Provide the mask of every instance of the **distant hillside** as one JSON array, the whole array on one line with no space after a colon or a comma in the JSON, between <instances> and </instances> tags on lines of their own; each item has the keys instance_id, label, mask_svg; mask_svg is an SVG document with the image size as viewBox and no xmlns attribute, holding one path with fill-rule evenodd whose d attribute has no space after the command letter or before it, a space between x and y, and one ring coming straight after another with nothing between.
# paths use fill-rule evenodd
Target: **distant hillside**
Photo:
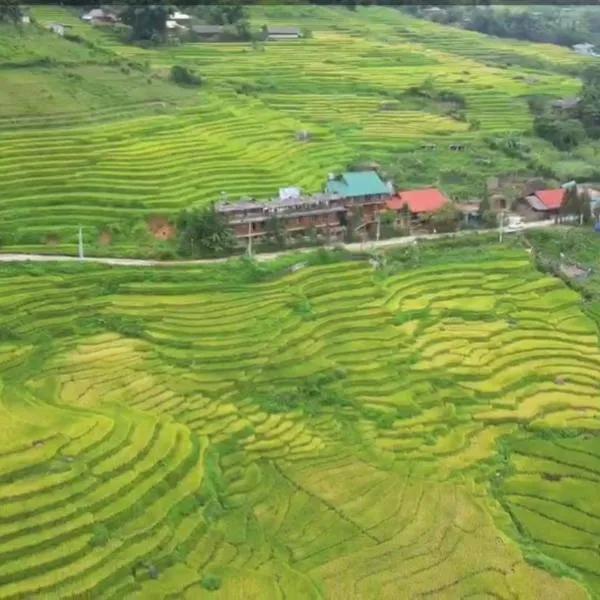
<instances>
[{"instance_id":1,"label":"distant hillside","mask_svg":"<svg viewBox=\"0 0 600 600\"><path fill-rule=\"evenodd\" d=\"M225 193L232 199L247 195L265 199L274 195L279 187L299 186L309 193L321 190L327 173L364 161L377 161L400 188L436 185L458 198L477 198L488 178L499 175L520 179L536 174L558 179L584 176L591 180L597 168L597 145L588 142L571 154L560 153L545 142L531 136L532 116L526 100L531 96L554 98L576 95L581 85L575 75L589 62L566 49L553 46L501 40L412 18L392 8L341 8L305 6L255 6L250 11L251 26L256 29L265 24L297 27L311 34L300 41L257 43L184 43L146 49L122 43L115 34L83 24L76 9L41 5L31 9L37 24L18 31L3 26L0 45L0 72L4 84L0 90L0 211L0 240L5 247L73 249L80 224L93 251L148 254L157 245L146 225L152 217L171 217L187 205L208 203ZM201 76L204 84L197 88L176 85L168 78L173 64L189 68ZM70 25L75 38L65 39L43 29L55 21Z\"/></svg>"}]
</instances>

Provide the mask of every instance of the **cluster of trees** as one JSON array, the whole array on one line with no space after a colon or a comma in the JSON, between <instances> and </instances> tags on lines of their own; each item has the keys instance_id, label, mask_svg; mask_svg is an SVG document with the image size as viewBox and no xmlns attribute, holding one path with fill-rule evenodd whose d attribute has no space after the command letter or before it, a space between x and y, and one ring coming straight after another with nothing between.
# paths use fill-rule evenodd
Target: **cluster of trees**
<instances>
[{"instance_id":1,"label":"cluster of trees","mask_svg":"<svg viewBox=\"0 0 600 600\"><path fill-rule=\"evenodd\" d=\"M194 15L211 25L219 25L230 28L241 40L249 40L252 36L247 3L242 3L230 0L222 0L219 2L212 3L208 5L200 5L193 10Z\"/></svg>"},{"instance_id":2,"label":"cluster of trees","mask_svg":"<svg viewBox=\"0 0 600 600\"><path fill-rule=\"evenodd\" d=\"M167 20L177 11L175 6L161 0L137 0L128 2L120 14L121 21L131 28L130 40L155 43L161 43L165 41L167 36ZM247 6L237 1L222 0L208 5L202 5L192 9L194 15L210 24L229 26L243 39L250 39L250 26Z\"/></svg>"},{"instance_id":3,"label":"cluster of trees","mask_svg":"<svg viewBox=\"0 0 600 600\"><path fill-rule=\"evenodd\" d=\"M600 9L592 6L577 7L543 6L532 6L526 9L518 10L486 6L469 6L462 3L443 3L444 8L433 9L427 6L413 5L404 6L403 10L415 16L426 18L444 24L448 24L490 35L506 38L511 38L543 43L552 43L569 47L582 42L600 43Z\"/></svg>"},{"instance_id":4,"label":"cluster of trees","mask_svg":"<svg viewBox=\"0 0 600 600\"><path fill-rule=\"evenodd\" d=\"M566 216L574 216L584 223L588 224L592 222L591 199L589 193L585 190L580 194L576 186L572 186L567 189L558 215L562 218Z\"/></svg>"},{"instance_id":5,"label":"cluster of trees","mask_svg":"<svg viewBox=\"0 0 600 600\"><path fill-rule=\"evenodd\" d=\"M160 1L136 0L136 2L127 3L119 15L123 23L131 28L131 41L143 41L155 43L161 43L166 39L167 33L167 21L171 15L175 12L174 6Z\"/></svg>"},{"instance_id":6,"label":"cluster of trees","mask_svg":"<svg viewBox=\"0 0 600 600\"><path fill-rule=\"evenodd\" d=\"M179 236L179 251L182 256L192 258L218 256L229 254L233 252L237 245L237 241L224 216L217 211L215 205L213 204L206 207L194 208L182 211L179 216L177 223L177 229Z\"/></svg>"},{"instance_id":7,"label":"cluster of trees","mask_svg":"<svg viewBox=\"0 0 600 600\"><path fill-rule=\"evenodd\" d=\"M566 151L571 150L587 139L600 139L600 65L591 65L583 72L583 83L577 103L571 109L561 110L556 110L549 106L547 101L532 98L528 105L534 114L533 130L535 134L551 142L556 148Z\"/></svg>"}]
</instances>

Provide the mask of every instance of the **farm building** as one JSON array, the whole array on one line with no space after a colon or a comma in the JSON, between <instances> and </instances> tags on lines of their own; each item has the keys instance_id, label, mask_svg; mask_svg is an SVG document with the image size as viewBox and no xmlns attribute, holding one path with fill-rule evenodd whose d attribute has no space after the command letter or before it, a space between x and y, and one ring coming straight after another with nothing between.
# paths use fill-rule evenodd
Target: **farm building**
<instances>
[{"instance_id":1,"label":"farm building","mask_svg":"<svg viewBox=\"0 0 600 600\"><path fill-rule=\"evenodd\" d=\"M218 40L220 36L224 33L224 27L219 25L196 25L190 29L195 33L197 37L203 40Z\"/></svg>"},{"instance_id":2,"label":"farm building","mask_svg":"<svg viewBox=\"0 0 600 600\"><path fill-rule=\"evenodd\" d=\"M551 218L557 216L565 196L565 189L559 188L557 189L551 189L539 190L531 194L526 196L521 200L520 204L526 206L531 211L531 215L543 219Z\"/></svg>"},{"instance_id":3,"label":"farm building","mask_svg":"<svg viewBox=\"0 0 600 600\"><path fill-rule=\"evenodd\" d=\"M263 29L265 38L270 41L283 40L292 40L301 38L302 36L301 30L299 28L287 27L272 27L268 26Z\"/></svg>"},{"instance_id":4,"label":"farm building","mask_svg":"<svg viewBox=\"0 0 600 600\"><path fill-rule=\"evenodd\" d=\"M101 25L105 24L108 25L115 24L118 20L116 16L113 14L100 8L92 10L85 14L81 18L85 21L97 25Z\"/></svg>"},{"instance_id":5,"label":"farm building","mask_svg":"<svg viewBox=\"0 0 600 600\"><path fill-rule=\"evenodd\" d=\"M426 218L433 213L436 212L449 203L449 199L437 188L426 188L424 189L403 191L385 203L388 210L397 212L399 214L404 211L407 206L413 220Z\"/></svg>"}]
</instances>

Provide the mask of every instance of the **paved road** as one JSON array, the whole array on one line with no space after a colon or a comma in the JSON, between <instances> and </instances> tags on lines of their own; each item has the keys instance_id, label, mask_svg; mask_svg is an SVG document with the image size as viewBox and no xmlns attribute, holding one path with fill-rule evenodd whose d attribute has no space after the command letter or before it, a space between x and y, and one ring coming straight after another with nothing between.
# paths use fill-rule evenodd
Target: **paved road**
<instances>
[{"instance_id":1,"label":"paved road","mask_svg":"<svg viewBox=\"0 0 600 600\"><path fill-rule=\"evenodd\" d=\"M102 257L86 257L80 260L77 256L59 255L25 254L0 254L0 262L34 262L38 263L51 262L80 262L97 263L116 266L148 266L152 267L219 263L232 259L227 258L192 260L170 261ZM406 246L421 240L430 240L445 237L454 237L476 235L477 231L470 230L443 234L429 234L388 239L375 242L340 244L334 247L342 247L350 251L371 251L381 248ZM258 254L254 256L255 260L262 261L269 261L288 254L314 252L316 247L305 248L271 253ZM554 225L553 221L525 223L521 229L540 228Z\"/></svg>"}]
</instances>

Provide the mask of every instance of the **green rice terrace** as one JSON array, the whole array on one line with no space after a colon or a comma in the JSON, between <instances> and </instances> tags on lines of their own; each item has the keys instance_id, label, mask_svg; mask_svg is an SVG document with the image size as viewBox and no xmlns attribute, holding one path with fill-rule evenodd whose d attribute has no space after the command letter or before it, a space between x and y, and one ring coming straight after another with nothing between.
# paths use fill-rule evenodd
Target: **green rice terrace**
<instances>
[{"instance_id":1,"label":"green rice terrace","mask_svg":"<svg viewBox=\"0 0 600 600\"><path fill-rule=\"evenodd\" d=\"M497 39L412 18L390 8L361 8L356 11L315 6L272 6L251 8L251 24L293 25L312 32L308 39L271 43L190 43L147 49L121 43L114 35L83 23L75 9L36 5L30 10L37 23L18 31L0 24L0 147L0 240L5 248L75 252L78 226L82 224L90 250L108 254L148 254L157 243L147 225L153 217L170 218L183 208L219 199L223 191L233 200L248 195L258 198L274 197L279 187L298 186L308 192L321 191L328 173L362 161L379 161L401 188L438 185L460 198L477 197L487 177L501 175L531 175L540 170L562 176L588 175L597 169L598 148L590 142L568 156L532 137L530 161L502 153L489 139L528 134L533 121L525 97L532 95L560 98L576 94L581 84L577 76L590 60L560 47ZM180 87L168 79L173 64L193 68L204 80L199 88ZM51 23L65 23L80 42L64 38L43 29ZM425 98L416 92L424 84L433 88L433 96ZM460 107L443 99L461 97ZM457 143L465 148L457 153L449 148Z\"/></svg>"},{"instance_id":2,"label":"green rice terrace","mask_svg":"<svg viewBox=\"0 0 600 600\"><path fill-rule=\"evenodd\" d=\"M110 268L81 265L15 265L1 269L0 361L0 599L44 598L187 599L444 599L473 598L574 600L600 597L600 563L598 559L600 460L600 351L594 310L583 312L581 297L561 280L541 275L521 247L491 245L476 254L470 247L429 250L425 244L417 260L406 250L390 252L384 267L375 269L367 260L319 251L301 258L286 257L268 265L242 260L198 267Z\"/></svg>"}]
</instances>

